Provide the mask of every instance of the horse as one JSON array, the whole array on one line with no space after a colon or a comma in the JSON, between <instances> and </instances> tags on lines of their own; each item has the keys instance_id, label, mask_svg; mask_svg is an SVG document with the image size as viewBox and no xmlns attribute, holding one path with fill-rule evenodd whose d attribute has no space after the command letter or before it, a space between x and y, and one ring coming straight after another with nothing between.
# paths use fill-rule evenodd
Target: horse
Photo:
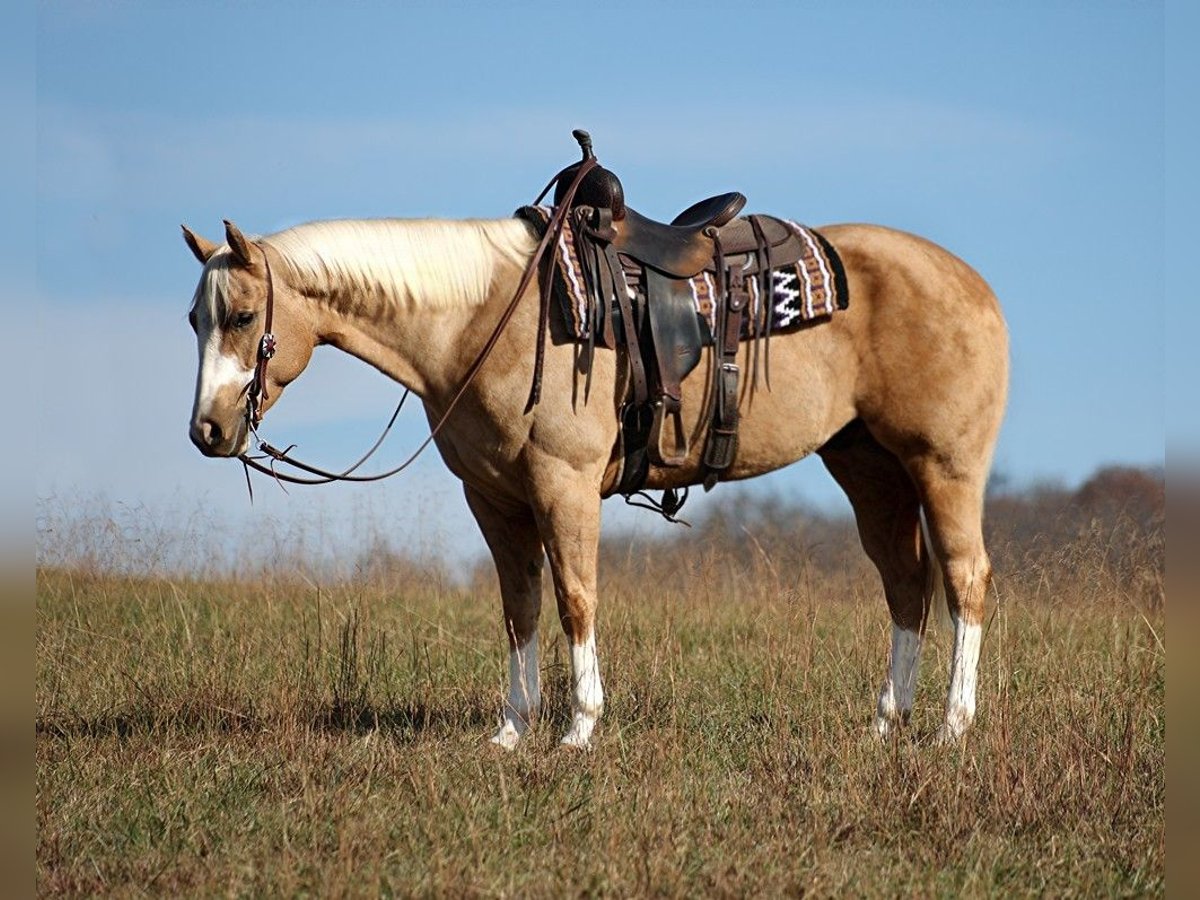
<instances>
[{"instance_id":1,"label":"horse","mask_svg":"<svg viewBox=\"0 0 1200 900\"><path fill-rule=\"evenodd\" d=\"M199 366L189 429L191 440L206 457L237 457L249 451L253 426L303 371L317 345L331 345L370 364L420 397L444 463L462 481L465 498L495 561L508 644L509 685L494 743L512 750L539 718L538 634L544 563L548 559L561 626L570 647L571 719L561 744L588 750L605 701L595 631L601 502L618 480L619 410L629 387L628 363L621 350L597 349L590 359L590 389L582 392L580 353L555 316L541 365L541 402L528 404L539 325L538 278L523 278L538 239L528 222L513 219L314 221L251 240L227 220L221 245L182 227L185 241L203 268L188 317L198 343ZM974 719L985 598L992 572L981 529L985 485L1007 398L1009 338L998 300L980 275L950 252L918 236L880 226L842 223L818 229L842 258L852 303L835 317L772 337L769 383L742 412L736 457L720 480L755 478L816 452L850 501L863 548L878 570L892 624L890 653L870 728L882 739L908 723L927 618L935 597L943 598L953 624L953 655L939 741L960 742ZM647 489L677 489L703 481L702 449L710 351L683 385L683 422L692 437L690 454L683 465L650 468ZM274 335L275 355L264 373L256 356L265 321ZM247 392L258 381L259 402L253 417L244 409ZM495 345L479 371L467 371L491 337Z\"/></svg>"}]
</instances>

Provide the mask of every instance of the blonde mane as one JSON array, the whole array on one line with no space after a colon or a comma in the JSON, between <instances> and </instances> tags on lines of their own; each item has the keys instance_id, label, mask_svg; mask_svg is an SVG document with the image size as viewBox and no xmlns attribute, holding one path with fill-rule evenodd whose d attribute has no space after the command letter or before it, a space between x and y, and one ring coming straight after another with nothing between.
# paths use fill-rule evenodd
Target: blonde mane
<instances>
[{"instance_id":1,"label":"blonde mane","mask_svg":"<svg viewBox=\"0 0 1200 900\"><path fill-rule=\"evenodd\" d=\"M325 299L343 312L381 304L388 313L420 309L456 308L483 304L489 293L496 263L505 260L523 267L535 247L528 226L516 218L493 220L434 220L380 219L315 221L255 239L275 249L282 257L293 285L300 290ZM213 323L222 321L222 303L227 292L232 259L228 246L222 246L209 258L192 300L192 309L205 309Z\"/></svg>"},{"instance_id":2,"label":"blonde mane","mask_svg":"<svg viewBox=\"0 0 1200 900\"><path fill-rule=\"evenodd\" d=\"M505 259L522 266L533 250L533 240L527 226L519 220L431 220L380 219L376 220L331 220L306 223L260 239L280 253L289 269L289 279L299 290L327 297L336 306L358 308L371 301L383 303L393 311L482 305L490 291L496 262Z\"/></svg>"},{"instance_id":3,"label":"blonde mane","mask_svg":"<svg viewBox=\"0 0 1200 900\"><path fill-rule=\"evenodd\" d=\"M223 319L223 303L228 291L229 275L231 256L228 246L221 246L206 262L192 299L190 311L205 310L210 323L217 326Z\"/></svg>"}]
</instances>

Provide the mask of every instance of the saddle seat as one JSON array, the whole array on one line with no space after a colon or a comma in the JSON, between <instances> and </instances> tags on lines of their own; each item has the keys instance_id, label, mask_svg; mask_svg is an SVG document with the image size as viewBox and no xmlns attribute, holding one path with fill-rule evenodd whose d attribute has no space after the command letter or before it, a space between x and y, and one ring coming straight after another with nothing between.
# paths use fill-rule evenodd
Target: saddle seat
<instances>
[{"instance_id":1,"label":"saddle seat","mask_svg":"<svg viewBox=\"0 0 1200 900\"><path fill-rule=\"evenodd\" d=\"M747 198L739 192L730 192L705 199L690 206L673 219L670 224L657 222L629 207L624 207L624 216L612 222L617 234L613 244L615 250L675 278L691 278L712 264L715 243L704 231L726 225L744 206Z\"/></svg>"},{"instance_id":2,"label":"saddle seat","mask_svg":"<svg viewBox=\"0 0 1200 900\"><path fill-rule=\"evenodd\" d=\"M715 267L717 244L710 235L715 231L724 257L748 256L742 271L747 275L758 271L759 260L756 255L763 247L781 248L794 242L793 234L782 221L769 216L735 217L747 200L740 192L731 192L710 198L693 205L676 217L672 224L659 223L626 206L624 218L611 224L617 234L612 243L618 252L643 265L675 279L689 279Z\"/></svg>"}]
</instances>

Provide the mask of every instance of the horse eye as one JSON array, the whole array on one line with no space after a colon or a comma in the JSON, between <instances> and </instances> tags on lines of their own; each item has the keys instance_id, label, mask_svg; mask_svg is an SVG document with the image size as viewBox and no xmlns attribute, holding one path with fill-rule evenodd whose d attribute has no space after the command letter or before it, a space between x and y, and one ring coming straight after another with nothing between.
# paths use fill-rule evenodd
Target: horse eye
<instances>
[{"instance_id":1,"label":"horse eye","mask_svg":"<svg viewBox=\"0 0 1200 900\"><path fill-rule=\"evenodd\" d=\"M250 311L244 311L237 314L234 319L233 324L235 328L241 329L246 327L254 320L255 314Z\"/></svg>"}]
</instances>

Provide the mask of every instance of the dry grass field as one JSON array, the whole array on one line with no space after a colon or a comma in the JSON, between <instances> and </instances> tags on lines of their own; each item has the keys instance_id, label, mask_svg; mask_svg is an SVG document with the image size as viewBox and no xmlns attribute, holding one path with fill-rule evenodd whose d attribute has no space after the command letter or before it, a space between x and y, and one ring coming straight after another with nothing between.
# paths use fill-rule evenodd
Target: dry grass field
<instances>
[{"instance_id":1,"label":"dry grass field","mask_svg":"<svg viewBox=\"0 0 1200 900\"><path fill-rule=\"evenodd\" d=\"M544 721L524 747L507 754L487 744L503 696L506 665L495 586L485 571L467 585L397 562L326 583L277 571L236 578L114 574L94 566L42 567L37 579L36 760L37 887L39 894L401 896L961 895L1154 896L1165 892L1165 650L1161 522L1078 513L1061 535L1044 528L1031 537L1011 509L992 535L999 571L981 660L979 722L963 747L933 747L948 665L946 631L930 635L911 728L882 745L866 733L888 648L888 621L877 582L844 524L794 518L787 534L787 510L705 524L682 538L687 557L608 546L599 632L608 701L592 754L557 747L567 722L566 653L549 602L543 628ZM747 536L744 543L715 540L722 530Z\"/></svg>"}]
</instances>

